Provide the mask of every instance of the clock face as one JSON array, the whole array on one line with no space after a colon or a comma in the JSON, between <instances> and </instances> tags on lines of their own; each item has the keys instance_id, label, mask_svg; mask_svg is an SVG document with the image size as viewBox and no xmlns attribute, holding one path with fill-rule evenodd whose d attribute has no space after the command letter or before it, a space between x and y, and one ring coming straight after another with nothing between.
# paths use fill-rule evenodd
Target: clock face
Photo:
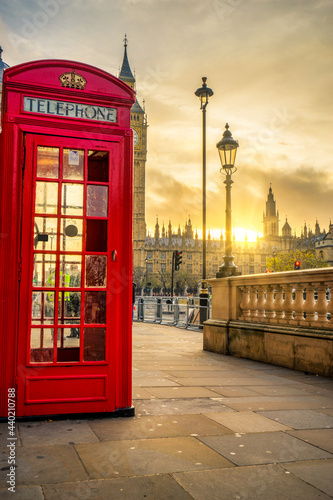
<instances>
[{"instance_id":1,"label":"clock face","mask_svg":"<svg viewBox=\"0 0 333 500\"><path fill-rule=\"evenodd\" d=\"M138 133L134 128L133 130L134 146L136 146L137 145L139 141L139 137Z\"/></svg>"}]
</instances>

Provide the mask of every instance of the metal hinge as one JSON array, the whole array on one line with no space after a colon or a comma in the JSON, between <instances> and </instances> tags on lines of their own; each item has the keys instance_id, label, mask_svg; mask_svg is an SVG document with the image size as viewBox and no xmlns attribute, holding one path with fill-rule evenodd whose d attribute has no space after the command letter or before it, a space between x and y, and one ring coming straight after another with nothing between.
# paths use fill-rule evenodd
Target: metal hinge
<instances>
[{"instance_id":1,"label":"metal hinge","mask_svg":"<svg viewBox=\"0 0 333 500\"><path fill-rule=\"evenodd\" d=\"M18 281L21 281L22 265L22 258L19 258L18 263Z\"/></svg>"}]
</instances>

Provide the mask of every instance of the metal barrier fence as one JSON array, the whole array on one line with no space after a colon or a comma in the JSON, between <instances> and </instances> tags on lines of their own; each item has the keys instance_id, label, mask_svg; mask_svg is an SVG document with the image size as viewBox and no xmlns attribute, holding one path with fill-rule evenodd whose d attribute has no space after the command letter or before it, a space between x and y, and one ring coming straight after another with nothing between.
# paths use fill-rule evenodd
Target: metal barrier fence
<instances>
[{"instance_id":1,"label":"metal barrier fence","mask_svg":"<svg viewBox=\"0 0 333 500\"><path fill-rule=\"evenodd\" d=\"M153 297L146 296L142 297L136 297L134 313L133 317L134 321L155 323L174 326L187 329L202 329L203 322L210 318L210 299L195 297Z\"/></svg>"}]
</instances>

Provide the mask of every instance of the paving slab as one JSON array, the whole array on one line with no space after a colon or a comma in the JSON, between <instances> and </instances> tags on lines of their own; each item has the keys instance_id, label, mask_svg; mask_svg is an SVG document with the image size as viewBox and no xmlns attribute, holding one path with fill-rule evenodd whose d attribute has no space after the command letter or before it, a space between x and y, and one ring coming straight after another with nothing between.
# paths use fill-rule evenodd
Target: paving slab
<instances>
[{"instance_id":1,"label":"paving slab","mask_svg":"<svg viewBox=\"0 0 333 500\"><path fill-rule=\"evenodd\" d=\"M235 464L239 466L248 465L259 465L263 464L304 460L327 459L333 458L331 454L282 432L277 432L273 433L239 434L232 436L211 436L198 438L203 442Z\"/></svg>"},{"instance_id":2,"label":"paving slab","mask_svg":"<svg viewBox=\"0 0 333 500\"><path fill-rule=\"evenodd\" d=\"M137 476L168 473L189 470L204 470L213 468L234 467L232 463L193 437L180 437L176 438L167 438L104 442L97 444L84 444L76 445L77 451L91 479L99 479L126 476Z\"/></svg>"},{"instance_id":3,"label":"paving slab","mask_svg":"<svg viewBox=\"0 0 333 500\"><path fill-rule=\"evenodd\" d=\"M312 429L310 430L300 430L288 431L288 435L289 434L295 437L311 444L331 453L333 453L333 429Z\"/></svg>"},{"instance_id":4,"label":"paving slab","mask_svg":"<svg viewBox=\"0 0 333 500\"><path fill-rule=\"evenodd\" d=\"M205 416L199 414L193 415L157 415L136 417L132 419L112 419L96 420L89 423L91 428L101 441L143 439L160 438L164 437L218 435L231 434L231 431L220 424Z\"/></svg>"},{"instance_id":5,"label":"paving slab","mask_svg":"<svg viewBox=\"0 0 333 500\"><path fill-rule=\"evenodd\" d=\"M333 428L333 417L322 414L317 411L309 410L286 410L284 411L270 411L258 412L262 415L266 417L284 424L294 429L304 429Z\"/></svg>"},{"instance_id":6,"label":"paving slab","mask_svg":"<svg viewBox=\"0 0 333 500\"><path fill-rule=\"evenodd\" d=\"M274 379L267 379L263 376L258 377L252 376L254 377L209 377L201 378L199 384L197 378L181 378L179 377L174 380L179 384L185 386L194 386L198 385L203 386L244 386L263 385L267 385L288 384L292 383L289 380L283 379L277 381Z\"/></svg>"},{"instance_id":7,"label":"paving slab","mask_svg":"<svg viewBox=\"0 0 333 500\"><path fill-rule=\"evenodd\" d=\"M135 379L135 383L137 387L159 387L168 386L172 387L174 386L178 386L181 384L176 383L176 382L169 379L167 377L161 378L156 377L156 378L146 376L148 377L137 378Z\"/></svg>"},{"instance_id":8,"label":"paving slab","mask_svg":"<svg viewBox=\"0 0 333 500\"><path fill-rule=\"evenodd\" d=\"M202 472L189 472L172 474L182 487L192 495L195 500L228 500L235 499L258 500L259 498L271 500L327 500L331 497L323 493L314 487L286 472L282 468L277 465L241 467L219 470L214 470Z\"/></svg>"},{"instance_id":9,"label":"paving slab","mask_svg":"<svg viewBox=\"0 0 333 500\"><path fill-rule=\"evenodd\" d=\"M172 476L164 474L151 476L113 479L107 480L95 480L87 482L72 483L68 483L56 486L48 485L44 487L45 496L45 500L73 499L108 500L112 499L117 500L136 500L140 499L149 500L193 500L193 497L186 492Z\"/></svg>"},{"instance_id":10,"label":"paving slab","mask_svg":"<svg viewBox=\"0 0 333 500\"><path fill-rule=\"evenodd\" d=\"M41 486L34 486L30 487L15 487L14 493L6 489L0 489L0 496L1 500L45 500L42 490Z\"/></svg>"},{"instance_id":11,"label":"paving slab","mask_svg":"<svg viewBox=\"0 0 333 500\"><path fill-rule=\"evenodd\" d=\"M214 413L215 412L234 411L221 402L221 398L218 397L214 398L205 398L183 399L169 399L147 400L141 400L136 402L136 413L139 415L159 415L182 414Z\"/></svg>"},{"instance_id":12,"label":"paving slab","mask_svg":"<svg viewBox=\"0 0 333 500\"><path fill-rule=\"evenodd\" d=\"M320 411L320 413L331 416L333 417L333 408L328 408L330 409L322 409L318 410Z\"/></svg>"},{"instance_id":13,"label":"paving slab","mask_svg":"<svg viewBox=\"0 0 333 500\"><path fill-rule=\"evenodd\" d=\"M132 374L133 383L135 383L135 380L138 379L146 377L161 378L165 377L165 375L164 371L158 370L141 369L143 370L133 367Z\"/></svg>"},{"instance_id":14,"label":"paving slab","mask_svg":"<svg viewBox=\"0 0 333 500\"><path fill-rule=\"evenodd\" d=\"M208 389L204 387L154 387L146 387L146 389L150 394L156 398L168 398L204 398L215 397L218 395L215 391Z\"/></svg>"},{"instance_id":15,"label":"paving slab","mask_svg":"<svg viewBox=\"0 0 333 500\"><path fill-rule=\"evenodd\" d=\"M46 446L24 447L24 446L17 448L16 459L16 482L17 486L24 485L37 485L51 483L58 483L75 480L78 481L87 479L87 475L72 445L56 445L52 446L48 445ZM0 470L0 488L6 487L8 468L6 471L6 466L1 465ZM92 446L91 443L86 446Z\"/></svg>"},{"instance_id":16,"label":"paving slab","mask_svg":"<svg viewBox=\"0 0 333 500\"><path fill-rule=\"evenodd\" d=\"M227 367L223 369L215 369L211 371L203 370L198 366L196 370L192 369L190 371L186 369L180 370L181 369L173 370L166 370L168 374L176 378L180 379L189 377L194 378L205 379L211 377L218 378L219 380L223 380L223 378L244 378L245 374L245 370L236 371Z\"/></svg>"},{"instance_id":17,"label":"paving slab","mask_svg":"<svg viewBox=\"0 0 333 500\"><path fill-rule=\"evenodd\" d=\"M309 390L309 386L302 384L298 384L290 386L291 385L279 385L277 384L272 386L267 385L267 386L262 385L258 386L248 386L248 389L258 394L269 396L292 396L297 395L295 396L301 395L308 396L312 394L312 390Z\"/></svg>"},{"instance_id":18,"label":"paving slab","mask_svg":"<svg viewBox=\"0 0 333 500\"><path fill-rule=\"evenodd\" d=\"M228 401L224 400L225 404L228 404L228 406L236 411L244 411L249 410L253 411L288 410L294 410L317 409L321 411L326 407L323 408L323 402L316 398L304 398L302 397L299 399L295 397L293 398L284 397L286 398L277 398L264 400L257 398L258 400L256 402L255 397L252 401L240 402L236 402L234 397L234 400L229 399Z\"/></svg>"},{"instance_id":19,"label":"paving slab","mask_svg":"<svg viewBox=\"0 0 333 500\"><path fill-rule=\"evenodd\" d=\"M132 398L133 400L146 399L154 399L155 397L149 392L145 389L141 387L132 386ZM134 405L135 407L135 402Z\"/></svg>"},{"instance_id":20,"label":"paving slab","mask_svg":"<svg viewBox=\"0 0 333 500\"><path fill-rule=\"evenodd\" d=\"M332 475L333 467L333 460L320 460L316 461L302 462L283 464L280 465L299 478L314 486L328 495L333 496L333 479L332 481L333 473Z\"/></svg>"},{"instance_id":21,"label":"paving slab","mask_svg":"<svg viewBox=\"0 0 333 500\"><path fill-rule=\"evenodd\" d=\"M99 441L97 437L93 432L86 421L80 420L67 420L63 421L56 421L24 422L18 423L19 431L22 443L25 447L48 444L48 445L65 444L72 444L90 442L97 442Z\"/></svg>"},{"instance_id":22,"label":"paving slab","mask_svg":"<svg viewBox=\"0 0 333 500\"><path fill-rule=\"evenodd\" d=\"M269 432L275 432L283 430L290 430L290 428L280 423L271 420L253 412L247 411L242 412L206 414L206 416L219 423L231 430L238 433L246 433Z\"/></svg>"},{"instance_id":23,"label":"paving slab","mask_svg":"<svg viewBox=\"0 0 333 500\"><path fill-rule=\"evenodd\" d=\"M250 396L257 397L258 393L252 390L247 387L235 386L209 386L208 388L219 394L223 396L232 398L235 397L245 397Z\"/></svg>"}]
</instances>

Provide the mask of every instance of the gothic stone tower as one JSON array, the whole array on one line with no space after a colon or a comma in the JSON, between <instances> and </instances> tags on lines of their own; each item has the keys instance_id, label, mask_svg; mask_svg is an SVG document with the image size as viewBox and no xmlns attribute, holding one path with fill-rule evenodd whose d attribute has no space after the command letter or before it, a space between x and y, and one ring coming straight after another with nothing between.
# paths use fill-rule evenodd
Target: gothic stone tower
<instances>
[{"instance_id":1,"label":"gothic stone tower","mask_svg":"<svg viewBox=\"0 0 333 500\"><path fill-rule=\"evenodd\" d=\"M136 100L131 110L131 125L134 136L134 171L133 194L133 263L135 267L143 267L145 260L144 249L146 233L145 212L145 174L147 155L147 116L136 98ZM122 66L120 71L119 78L135 90L136 82L130 67L127 54L127 38L125 34L124 45L124 54Z\"/></svg>"},{"instance_id":2,"label":"gothic stone tower","mask_svg":"<svg viewBox=\"0 0 333 500\"><path fill-rule=\"evenodd\" d=\"M270 186L268 195L266 203L266 213L263 214L263 235L265 242L272 244L276 243L279 239L279 213L276 209L276 204L272 190L272 187Z\"/></svg>"}]
</instances>

